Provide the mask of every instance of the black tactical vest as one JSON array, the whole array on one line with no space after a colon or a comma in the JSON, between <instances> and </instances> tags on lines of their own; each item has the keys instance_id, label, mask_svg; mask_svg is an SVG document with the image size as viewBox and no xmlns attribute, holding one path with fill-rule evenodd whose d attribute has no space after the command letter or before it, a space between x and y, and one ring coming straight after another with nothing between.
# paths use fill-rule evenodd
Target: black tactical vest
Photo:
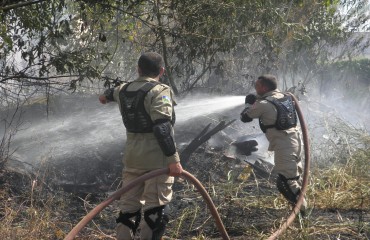
<instances>
[{"instance_id":1,"label":"black tactical vest","mask_svg":"<svg viewBox=\"0 0 370 240\"><path fill-rule=\"evenodd\" d=\"M127 87L131 84L129 83L124 86L119 93L119 97L121 106L121 111L123 122L128 132L137 133L146 133L153 132L153 123L150 116L145 110L144 101L145 97L150 90L154 87L161 83L155 82L148 82L139 89L140 90L134 91L127 91Z\"/></svg>"},{"instance_id":2,"label":"black tactical vest","mask_svg":"<svg viewBox=\"0 0 370 240\"><path fill-rule=\"evenodd\" d=\"M297 116L295 108L294 103L291 96L289 95L284 94L284 97L279 99L273 98L271 98L272 100L265 98L263 98L271 103L276 107L277 111L277 119L274 125L264 125L261 120L259 118L259 122L261 130L265 133L268 128L275 128L279 130L286 130L290 128L298 126L297 125Z\"/></svg>"}]
</instances>

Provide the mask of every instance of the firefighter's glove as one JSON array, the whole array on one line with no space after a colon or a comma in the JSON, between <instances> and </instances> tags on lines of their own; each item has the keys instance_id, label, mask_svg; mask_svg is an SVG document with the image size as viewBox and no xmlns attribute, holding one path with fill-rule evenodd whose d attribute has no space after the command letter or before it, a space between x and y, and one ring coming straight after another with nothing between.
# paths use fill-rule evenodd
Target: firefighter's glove
<instances>
[{"instance_id":1,"label":"firefighter's glove","mask_svg":"<svg viewBox=\"0 0 370 240\"><path fill-rule=\"evenodd\" d=\"M248 116L247 113L247 108L246 108L241 112L240 116L240 120L245 123L247 122L251 122L253 119Z\"/></svg>"},{"instance_id":2,"label":"firefighter's glove","mask_svg":"<svg viewBox=\"0 0 370 240\"><path fill-rule=\"evenodd\" d=\"M108 88L110 89L106 89L104 93L105 96L107 100L107 101L111 102L109 101L114 101L114 97L113 96L114 92L114 88Z\"/></svg>"},{"instance_id":3,"label":"firefighter's glove","mask_svg":"<svg viewBox=\"0 0 370 240\"><path fill-rule=\"evenodd\" d=\"M254 104L257 98L256 95L252 94L250 94L246 96L245 100L245 104L252 104L250 105Z\"/></svg>"}]
</instances>

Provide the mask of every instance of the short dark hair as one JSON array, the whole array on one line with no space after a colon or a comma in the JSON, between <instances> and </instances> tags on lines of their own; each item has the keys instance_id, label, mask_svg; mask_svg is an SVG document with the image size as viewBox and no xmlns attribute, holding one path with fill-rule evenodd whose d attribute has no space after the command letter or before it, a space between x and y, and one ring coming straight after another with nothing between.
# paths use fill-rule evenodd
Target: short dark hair
<instances>
[{"instance_id":1,"label":"short dark hair","mask_svg":"<svg viewBox=\"0 0 370 240\"><path fill-rule=\"evenodd\" d=\"M264 86L267 86L270 91L277 89L277 79L274 75L266 74L264 75L258 77L258 78Z\"/></svg>"},{"instance_id":2,"label":"short dark hair","mask_svg":"<svg viewBox=\"0 0 370 240\"><path fill-rule=\"evenodd\" d=\"M160 74L160 70L163 66L163 59L161 55L155 52L146 52L141 55L138 61L138 67L140 68L142 77L143 76L152 77L156 77Z\"/></svg>"}]
</instances>

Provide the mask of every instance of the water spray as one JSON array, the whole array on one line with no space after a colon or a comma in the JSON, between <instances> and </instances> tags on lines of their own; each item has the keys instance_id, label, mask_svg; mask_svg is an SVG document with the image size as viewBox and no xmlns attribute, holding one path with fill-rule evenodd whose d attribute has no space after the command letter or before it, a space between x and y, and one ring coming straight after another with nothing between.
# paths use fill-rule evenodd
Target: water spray
<instances>
[{"instance_id":1,"label":"water spray","mask_svg":"<svg viewBox=\"0 0 370 240\"><path fill-rule=\"evenodd\" d=\"M98 205L85 216L68 234L63 240L73 240L78 233L99 213L106 207L114 201L119 199L122 194L129 190L137 184L157 176L170 173L168 168L165 168L152 171L135 179L109 196L108 198ZM297 100L294 95L289 93L293 98L300 123L302 131L303 137L305 157L305 162L303 178L302 188L297 202L291 214L283 225L268 238L269 240L273 240L278 238L280 234L284 232L293 221L300 210L307 188L309 171L310 166L309 147L308 133L305 121ZM214 217L218 230L219 230L223 240L230 240L216 208L212 200L207 192L200 182L191 174L184 170L180 177L185 178L192 182L200 193L208 206L213 217Z\"/></svg>"}]
</instances>

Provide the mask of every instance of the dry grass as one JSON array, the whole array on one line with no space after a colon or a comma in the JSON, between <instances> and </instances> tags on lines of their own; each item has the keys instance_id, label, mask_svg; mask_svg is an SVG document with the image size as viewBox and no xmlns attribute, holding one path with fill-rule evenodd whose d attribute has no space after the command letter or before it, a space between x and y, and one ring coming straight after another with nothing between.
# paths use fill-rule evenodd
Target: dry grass
<instances>
[{"instance_id":1,"label":"dry grass","mask_svg":"<svg viewBox=\"0 0 370 240\"><path fill-rule=\"evenodd\" d=\"M313 169L307 196L312 211L307 220L298 219L283 236L284 239L368 239L370 232L369 216L370 210L370 190L369 159L370 151L362 151L355 154L345 165L328 167L327 169ZM226 178L224 182L218 183L209 181L204 183L216 205L226 227L231 237L236 239L243 236L247 239L265 239L283 223L289 212L289 207L270 183ZM31 179L21 180L29 183L28 188L21 192L12 192L3 184L0 193L1 202L0 211L1 217L0 234L3 239L62 239L78 220L78 216L70 217L71 204L70 197L62 192L48 192L42 186L37 184ZM211 239L218 235L217 230L207 208L197 192L190 184L182 182L183 189L177 192L179 198L175 216L170 224L167 234L172 239L180 238L186 234L190 237L182 239L198 239ZM79 239L112 239L113 232L103 228L97 223L89 225ZM86 201L79 201L80 206L73 207L88 211L95 206ZM98 218L98 221L106 221L114 216L104 211Z\"/></svg>"},{"instance_id":2,"label":"dry grass","mask_svg":"<svg viewBox=\"0 0 370 240\"><path fill-rule=\"evenodd\" d=\"M57 194L41 194L41 190L35 180L27 179L18 179L19 176L12 174L11 180L16 181L21 185L17 186L19 191L14 192L14 188L10 186L4 188L3 184L0 197L1 199L0 213L1 217L0 234L3 239L63 239L64 232L61 228L63 225L63 215L59 211L66 208L67 201ZM26 186L22 187L23 183L30 183L27 190ZM5 177L10 173L6 173L1 177Z\"/></svg>"},{"instance_id":3,"label":"dry grass","mask_svg":"<svg viewBox=\"0 0 370 240\"><path fill-rule=\"evenodd\" d=\"M364 136L362 142L361 147L351 148L350 153L340 160L330 165L323 166L313 165L311 172L307 197L309 204L309 213L306 219L298 218L280 238L285 240L302 239L370 239L370 136ZM235 168L235 163L221 158L221 153L199 153L194 156L194 168L188 170L201 180L215 203L231 239L265 239L269 236L283 223L290 212L290 207L276 190L274 184L253 178L253 173L250 168L241 169ZM45 185L43 179L46 173L44 172L32 177L26 177L3 171L0 175L0 233L1 239L62 239L84 214L89 211L106 196L99 196L94 198L87 196L82 199ZM175 198L173 202L173 216L166 233L170 239L193 239L197 240L216 239L219 234L207 207L194 187L185 181L175 183ZM114 239L114 223L115 211L113 206L98 215L93 223L89 224L80 235L79 239ZM212 166L211 168L202 167L203 165Z\"/></svg>"}]
</instances>

